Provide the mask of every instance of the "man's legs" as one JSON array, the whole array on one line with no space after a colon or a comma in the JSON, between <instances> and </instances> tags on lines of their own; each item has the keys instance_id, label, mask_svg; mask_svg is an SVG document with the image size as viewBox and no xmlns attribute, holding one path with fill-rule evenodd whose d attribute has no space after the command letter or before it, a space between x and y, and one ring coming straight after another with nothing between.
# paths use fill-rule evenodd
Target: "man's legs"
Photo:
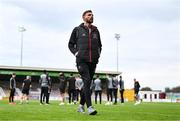
<instances>
[{"instance_id":1,"label":"man's legs","mask_svg":"<svg viewBox=\"0 0 180 121\"><path fill-rule=\"evenodd\" d=\"M79 96L80 92L77 88L76 90L76 101L79 101Z\"/></svg>"},{"instance_id":2,"label":"man's legs","mask_svg":"<svg viewBox=\"0 0 180 121\"><path fill-rule=\"evenodd\" d=\"M77 90L73 89L73 103L76 104L76 91Z\"/></svg>"},{"instance_id":3,"label":"man's legs","mask_svg":"<svg viewBox=\"0 0 180 121\"><path fill-rule=\"evenodd\" d=\"M121 103L124 103L124 98L123 93L124 95L124 89L120 91L121 97Z\"/></svg>"},{"instance_id":4,"label":"man's legs","mask_svg":"<svg viewBox=\"0 0 180 121\"><path fill-rule=\"evenodd\" d=\"M12 101L13 95L13 89L10 90L9 103L13 102Z\"/></svg>"},{"instance_id":5,"label":"man's legs","mask_svg":"<svg viewBox=\"0 0 180 121\"><path fill-rule=\"evenodd\" d=\"M77 66L79 73L81 76L84 83L84 86L82 92L80 104L81 104L83 107L85 103L86 103L88 110L88 111L90 115L94 115L98 112L96 110L92 108L91 95L90 87L93 76L95 72L96 64L90 63L78 63Z\"/></svg>"},{"instance_id":6,"label":"man's legs","mask_svg":"<svg viewBox=\"0 0 180 121\"><path fill-rule=\"evenodd\" d=\"M117 103L117 89L115 89L113 90L115 99L114 105L115 104Z\"/></svg>"},{"instance_id":7,"label":"man's legs","mask_svg":"<svg viewBox=\"0 0 180 121\"><path fill-rule=\"evenodd\" d=\"M42 104L42 100L44 93L44 87L41 87L41 91L40 98L40 104Z\"/></svg>"},{"instance_id":8,"label":"man's legs","mask_svg":"<svg viewBox=\"0 0 180 121\"><path fill-rule=\"evenodd\" d=\"M69 98L69 105L71 102L71 90L69 88L68 92Z\"/></svg>"},{"instance_id":9,"label":"man's legs","mask_svg":"<svg viewBox=\"0 0 180 121\"><path fill-rule=\"evenodd\" d=\"M48 92L47 101L49 105L50 92Z\"/></svg>"},{"instance_id":10,"label":"man's legs","mask_svg":"<svg viewBox=\"0 0 180 121\"><path fill-rule=\"evenodd\" d=\"M95 104L97 104L97 99L98 91L95 91Z\"/></svg>"},{"instance_id":11,"label":"man's legs","mask_svg":"<svg viewBox=\"0 0 180 121\"><path fill-rule=\"evenodd\" d=\"M15 92L15 88L13 88L12 91L12 101L14 104L14 98Z\"/></svg>"},{"instance_id":12,"label":"man's legs","mask_svg":"<svg viewBox=\"0 0 180 121\"><path fill-rule=\"evenodd\" d=\"M102 91L99 91L99 95L100 103L101 105L102 95Z\"/></svg>"},{"instance_id":13,"label":"man's legs","mask_svg":"<svg viewBox=\"0 0 180 121\"><path fill-rule=\"evenodd\" d=\"M139 90L135 90L135 95L136 103L133 105L137 105L140 104L139 95L138 96Z\"/></svg>"},{"instance_id":14,"label":"man's legs","mask_svg":"<svg viewBox=\"0 0 180 121\"><path fill-rule=\"evenodd\" d=\"M77 67L80 74L84 83L84 86L82 91L84 91L81 93L85 93L81 95L84 97L81 97L81 99L80 104L83 105L86 103L87 107L91 106L92 105L91 100L91 94L90 89L91 81L90 76L89 67L87 63L78 63Z\"/></svg>"},{"instance_id":15,"label":"man's legs","mask_svg":"<svg viewBox=\"0 0 180 121\"><path fill-rule=\"evenodd\" d=\"M111 103L113 100L113 89L108 90L110 91L110 93Z\"/></svg>"},{"instance_id":16,"label":"man's legs","mask_svg":"<svg viewBox=\"0 0 180 121\"><path fill-rule=\"evenodd\" d=\"M45 87L44 95L45 95L46 100L46 104L49 104L48 99L48 87Z\"/></svg>"},{"instance_id":17,"label":"man's legs","mask_svg":"<svg viewBox=\"0 0 180 121\"><path fill-rule=\"evenodd\" d=\"M108 87L107 92L107 101L109 102L110 89Z\"/></svg>"}]
</instances>

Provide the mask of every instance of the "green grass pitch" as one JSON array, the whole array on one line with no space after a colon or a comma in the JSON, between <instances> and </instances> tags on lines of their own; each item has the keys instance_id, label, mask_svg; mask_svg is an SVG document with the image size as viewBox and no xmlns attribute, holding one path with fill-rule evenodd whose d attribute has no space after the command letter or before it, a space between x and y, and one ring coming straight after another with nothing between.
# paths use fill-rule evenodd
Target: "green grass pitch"
<instances>
[{"instance_id":1,"label":"green grass pitch","mask_svg":"<svg viewBox=\"0 0 180 121\"><path fill-rule=\"evenodd\" d=\"M51 101L51 105L39 105L39 101L30 101L29 104L23 104L21 105L17 103L16 105L9 105L7 100L3 100L5 101L0 101L0 121L40 121L44 120L53 121L141 121L163 121L161 120L167 121L171 121L173 120L180 121L180 103L141 103L140 105L134 106L133 103L125 103L125 105L120 105L120 104L108 106L105 106L104 103L100 105L99 103L93 106L97 109L98 113L97 115L93 116L88 115L87 113L83 114L79 114L76 110L77 110L78 105L67 105L59 106L57 101Z\"/></svg>"}]
</instances>

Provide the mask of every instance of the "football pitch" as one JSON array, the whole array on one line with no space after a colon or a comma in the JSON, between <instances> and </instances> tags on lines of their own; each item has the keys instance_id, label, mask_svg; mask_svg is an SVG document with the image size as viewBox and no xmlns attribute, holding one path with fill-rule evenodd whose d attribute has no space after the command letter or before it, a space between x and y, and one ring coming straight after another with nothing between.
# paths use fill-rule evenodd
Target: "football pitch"
<instances>
[{"instance_id":1,"label":"football pitch","mask_svg":"<svg viewBox=\"0 0 180 121\"><path fill-rule=\"evenodd\" d=\"M44 120L49 121L141 121L163 121L161 120L167 121L171 121L173 120L180 121L180 103L141 103L140 105L134 106L133 103L125 103L124 105L116 104L118 105L105 106L104 103L100 105L99 103L93 106L97 109L98 113L97 115L93 116L88 115L87 113L83 114L79 114L76 110L77 110L78 105L67 105L59 106L57 101L51 101L51 105L39 105L39 101L30 101L29 104L23 104L21 105L17 103L16 105L9 105L7 100L3 100L5 101L0 101L0 120L5 121L40 121Z\"/></svg>"}]
</instances>

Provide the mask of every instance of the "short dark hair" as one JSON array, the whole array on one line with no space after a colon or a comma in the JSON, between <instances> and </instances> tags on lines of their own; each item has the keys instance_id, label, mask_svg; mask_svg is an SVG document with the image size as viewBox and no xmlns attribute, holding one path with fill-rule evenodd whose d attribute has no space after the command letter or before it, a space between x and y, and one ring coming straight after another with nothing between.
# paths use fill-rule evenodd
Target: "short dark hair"
<instances>
[{"instance_id":1,"label":"short dark hair","mask_svg":"<svg viewBox=\"0 0 180 121\"><path fill-rule=\"evenodd\" d=\"M84 14L91 12L92 14L92 10L87 10L83 12L82 17L86 15Z\"/></svg>"}]
</instances>

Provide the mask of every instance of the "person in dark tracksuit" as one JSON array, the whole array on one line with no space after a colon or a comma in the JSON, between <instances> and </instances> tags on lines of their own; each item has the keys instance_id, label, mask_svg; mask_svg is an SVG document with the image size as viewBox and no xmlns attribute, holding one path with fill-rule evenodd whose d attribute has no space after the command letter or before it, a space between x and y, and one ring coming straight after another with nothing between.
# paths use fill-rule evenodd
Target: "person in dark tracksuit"
<instances>
[{"instance_id":1,"label":"person in dark tracksuit","mask_svg":"<svg viewBox=\"0 0 180 121\"><path fill-rule=\"evenodd\" d=\"M133 105L137 105L140 104L139 94L138 94L140 89L140 85L138 81L134 78L134 86L135 100L135 104Z\"/></svg>"},{"instance_id":2,"label":"person in dark tracksuit","mask_svg":"<svg viewBox=\"0 0 180 121\"><path fill-rule=\"evenodd\" d=\"M74 78L72 73L70 79L69 77L67 81L68 83L68 90L69 100L69 104L76 104L76 95L75 82L76 81L75 76Z\"/></svg>"},{"instance_id":3,"label":"person in dark tracksuit","mask_svg":"<svg viewBox=\"0 0 180 121\"><path fill-rule=\"evenodd\" d=\"M113 80L111 75L107 75L107 83L106 81L107 85L107 103L104 105L112 105L113 97Z\"/></svg>"},{"instance_id":4,"label":"person in dark tracksuit","mask_svg":"<svg viewBox=\"0 0 180 121\"><path fill-rule=\"evenodd\" d=\"M99 80L99 75L97 75L97 77L94 81L95 89L94 87L95 95L95 104L97 104L97 97L99 94L99 101L101 105L102 95L102 84L100 78Z\"/></svg>"},{"instance_id":5,"label":"person in dark tracksuit","mask_svg":"<svg viewBox=\"0 0 180 121\"><path fill-rule=\"evenodd\" d=\"M47 102L49 102L50 95L52 86L52 81L50 77L48 75L48 86L49 84L48 89ZM44 94L43 96L43 102L45 102L45 100L46 96Z\"/></svg>"},{"instance_id":6,"label":"person in dark tracksuit","mask_svg":"<svg viewBox=\"0 0 180 121\"><path fill-rule=\"evenodd\" d=\"M83 86L84 85L82 80L78 74L76 77L75 85L76 89L76 100L79 101L79 95L81 95Z\"/></svg>"},{"instance_id":7,"label":"person in dark tracksuit","mask_svg":"<svg viewBox=\"0 0 180 121\"><path fill-rule=\"evenodd\" d=\"M48 105L49 104L48 99L48 93L49 83L48 74L46 70L45 69L43 74L41 74L39 82L41 86L41 90L40 99L40 104L41 106L43 104L42 99L43 101L43 96L45 96L46 100L46 105Z\"/></svg>"},{"instance_id":8,"label":"person in dark tracksuit","mask_svg":"<svg viewBox=\"0 0 180 121\"><path fill-rule=\"evenodd\" d=\"M23 104L23 101L26 101L27 104L29 100L29 93L31 86L31 77L30 76L26 76L26 79L23 80L22 89L22 95L21 99L20 104Z\"/></svg>"},{"instance_id":9,"label":"person in dark tracksuit","mask_svg":"<svg viewBox=\"0 0 180 121\"><path fill-rule=\"evenodd\" d=\"M114 104L117 104L117 99L118 85L118 78L117 80L116 76L113 75L112 80L113 78L112 82L113 86L113 90L114 100Z\"/></svg>"},{"instance_id":10,"label":"person in dark tracksuit","mask_svg":"<svg viewBox=\"0 0 180 121\"><path fill-rule=\"evenodd\" d=\"M95 90L95 85L93 79L91 82L90 89L91 95L92 97L92 95Z\"/></svg>"},{"instance_id":11,"label":"person in dark tracksuit","mask_svg":"<svg viewBox=\"0 0 180 121\"><path fill-rule=\"evenodd\" d=\"M17 74L13 73L11 78L10 79L10 91L9 100L9 104L15 104L14 99L15 92L16 86L16 80L15 79L16 75Z\"/></svg>"},{"instance_id":12,"label":"person in dark tracksuit","mask_svg":"<svg viewBox=\"0 0 180 121\"><path fill-rule=\"evenodd\" d=\"M84 87L82 92L83 92L81 96L80 105L78 108L78 112L83 113L84 113L84 106L86 103L87 107L89 116L90 115L94 115L98 112L92 107L91 94L90 87L95 71L98 60L100 56L102 45L101 46L100 34L96 26L92 25L93 21L93 14L91 10L87 10L83 13L82 17L84 21L85 22L79 25L79 26L74 28L71 35L68 45L68 46L70 50L75 56L76 58L77 68L82 79L84 83Z\"/></svg>"},{"instance_id":13,"label":"person in dark tracksuit","mask_svg":"<svg viewBox=\"0 0 180 121\"><path fill-rule=\"evenodd\" d=\"M65 95L66 83L66 79L64 75L64 73L59 73L59 83L60 97L60 101L59 105L64 105L65 103Z\"/></svg>"},{"instance_id":14,"label":"person in dark tracksuit","mask_svg":"<svg viewBox=\"0 0 180 121\"><path fill-rule=\"evenodd\" d=\"M120 76L120 82L119 80L120 90L121 102L122 105L124 102L124 80L122 80L122 76Z\"/></svg>"}]
</instances>

